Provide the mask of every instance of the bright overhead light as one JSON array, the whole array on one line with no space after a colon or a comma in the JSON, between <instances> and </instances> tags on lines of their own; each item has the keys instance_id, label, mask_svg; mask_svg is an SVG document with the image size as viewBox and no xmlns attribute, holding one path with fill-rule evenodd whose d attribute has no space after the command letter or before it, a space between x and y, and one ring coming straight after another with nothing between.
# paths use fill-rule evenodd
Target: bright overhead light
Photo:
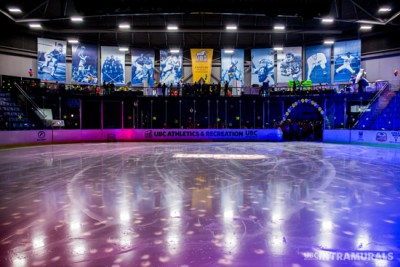
<instances>
[{"instance_id":1,"label":"bright overhead light","mask_svg":"<svg viewBox=\"0 0 400 267\"><path fill-rule=\"evenodd\" d=\"M274 47L273 49L277 51L282 51L283 49L283 47Z\"/></svg>"},{"instance_id":2,"label":"bright overhead light","mask_svg":"<svg viewBox=\"0 0 400 267\"><path fill-rule=\"evenodd\" d=\"M36 28L34 29L41 28L41 24L37 23L33 23L29 24L30 29L31 28Z\"/></svg>"},{"instance_id":3,"label":"bright overhead light","mask_svg":"<svg viewBox=\"0 0 400 267\"><path fill-rule=\"evenodd\" d=\"M79 43L79 40L77 39L68 39L68 42L74 44Z\"/></svg>"},{"instance_id":4,"label":"bright overhead light","mask_svg":"<svg viewBox=\"0 0 400 267\"><path fill-rule=\"evenodd\" d=\"M119 27L121 29L129 29L130 27L130 25L128 24L120 24Z\"/></svg>"},{"instance_id":5,"label":"bright overhead light","mask_svg":"<svg viewBox=\"0 0 400 267\"><path fill-rule=\"evenodd\" d=\"M372 28L372 26L370 25L362 25L361 27L360 25L360 30L371 30Z\"/></svg>"},{"instance_id":6,"label":"bright overhead light","mask_svg":"<svg viewBox=\"0 0 400 267\"><path fill-rule=\"evenodd\" d=\"M180 51L180 49L170 49L170 53L179 53Z\"/></svg>"},{"instance_id":7,"label":"bright overhead light","mask_svg":"<svg viewBox=\"0 0 400 267\"><path fill-rule=\"evenodd\" d=\"M178 30L178 26L172 25L170 25L166 27L168 28L166 29L171 30Z\"/></svg>"},{"instance_id":8,"label":"bright overhead light","mask_svg":"<svg viewBox=\"0 0 400 267\"><path fill-rule=\"evenodd\" d=\"M83 18L81 17L74 16L76 17L71 17L71 21L74 22L82 22L83 20Z\"/></svg>"},{"instance_id":9,"label":"bright overhead light","mask_svg":"<svg viewBox=\"0 0 400 267\"><path fill-rule=\"evenodd\" d=\"M284 30L285 28L285 26L281 25L278 25L274 26L274 29L277 30Z\"/></svg>"},{"instance_id":10,"label":"bright overhead light","mask_svg":"<svg viewBox=\"0 0 400 267\"><path fill-rule=\"evenodd\" d=\"M325 39L324 44L334 44L334 40L326 40Z\"/></svg>"},{"instance_id":11,"label":"bright overhead light","mask_svg":"<svg viewBox=\"0 0 400 267\"><path fill-rule=\"evenodd\" d=\"M223 159L223 160L227 159L238 160L252 160L265 159L269 157L264 155L258 154L208 154L194 154L178 153L173 155L173 158L190 158L211 159Z\"/></svg>"},{"instance_id":12,"label":"bright overhead light","mask_svg":"<svg viewBox=\"0 0 400 267\"><path fill-rule=\"evenodd\" d=\"M381 13L390 12L391 10L391 8L387 7L382 7L377 11Z\"/></svg>"},{"instance_id":13,"label":"bright overhead light","mask_svg":"<svg viewBox=\"0 0 400 267\"><path fill-rule=\"evenodd\" d=\"M234 53L234 49L226 49L225 48L224 53L229 54L233 54Z\"/></svg>"},{"instance_id":14,"label":"bright overhead light","mask_svg":"<svg viewBox=\"0 0 400 267\"><path fill-rule=\"evenodd\" d=\"M22 12L20 8L15 7L12 7L8 8L8 11L12 13L21 13Z\"/></svg>"},{"instance_id":15,"label":"bright overhead light","mask_svg":"<svg viewBox=\"0 0 400 267\"><path fill-rule=\"evenodd\" d=\"M235 25L229 25L225 27L227 28L225 29L230 30L237 30L237 26Z\"/></svg>"},{"instance_id":16,"label":"bright overhead light","mask_svg":"<svg viewBox=\"0 0 400 267\"><path fill-rule=\"evenodd\" d=\"M130 51L129 50L129 48L125 47L121 47L120 46L119 51L124 52Z\"/></svg>"},{"instance_id":17,"label":"bright overhead light","mask_svg":"<svg viewBox=\"0 0 400 267\"><path fill-rule=\"evenodd\" d=\"M332 18L326 17L328 18L323 18L322 21L322 23L333 23L334 21L334 19Z\"/></svg>"}]
</instances>

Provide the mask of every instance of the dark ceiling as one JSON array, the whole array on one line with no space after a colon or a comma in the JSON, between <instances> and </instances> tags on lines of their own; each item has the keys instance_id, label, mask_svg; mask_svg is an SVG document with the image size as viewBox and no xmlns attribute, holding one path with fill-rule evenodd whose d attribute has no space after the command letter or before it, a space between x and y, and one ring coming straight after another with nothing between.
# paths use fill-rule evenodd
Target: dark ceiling
<instances>
[{"instance_id":1,"label":"dark ceiling","mask_svg":"<svg viewBox=\"0 0 400 267\"><path fill-rule=\"evenodd\" d=\"M258 48L279 45L288 46L321 44L323 40L329 38L337 41L371 37L400 32L400 0L338 0L334 1L320 0L232 0L228 1L192 0L173 0L169 1L159 0L109 0L105 1L61 0L3 0L0 4L0 24L16 34L26 34L43 37L66 39L72 37L78 38L82 42L92 42L104 45L125 45L133 47L167 48L178 47L184 49L200 47L209 48ZM321 23L321 18L329 15L335 19L334 24L326 25ZM43 29L33 30L28 27L29 22L41 22ZM69 18L74 15L82 16L84 21L78 24L72 23ZM8 9L12 5L22 9L22 14L10 14ZM165 27L169 24L179 25L179 30L175 32L167 32ZM389 6L393 10L384 14L377 13L378 7ZM229 32L224 28L228 24L236 24L238 28L237 32ZM363 24L374 25L371 31L363 32L358 29ZM118 30L118 23L129 23L132 27L128 30ZM283 31L277 32L272 29L275 24L283 24L287 28Z\"/></svg>"}]
</instances>

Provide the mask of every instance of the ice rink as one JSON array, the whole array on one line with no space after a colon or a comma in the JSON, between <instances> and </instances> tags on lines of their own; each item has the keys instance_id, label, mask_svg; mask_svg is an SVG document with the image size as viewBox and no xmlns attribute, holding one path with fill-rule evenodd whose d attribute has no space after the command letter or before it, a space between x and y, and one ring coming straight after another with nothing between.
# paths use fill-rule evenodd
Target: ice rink
<instances>
[{"instance_id":1,"label":"ice rink","mask_svg":"<svg viewBox=\"0 0 400 267\"><path fill-rule=\"evenodd\" d=\"M400 266L400 149L378 147L299 142L262 143L258 142L144 143L108 143L53 145L5 149L0 149L0 266L23 267L27 266L130 267L213 267L221 266L244 267L311 267L364 266L385 267Z\"/></svg>"}]
</instances>

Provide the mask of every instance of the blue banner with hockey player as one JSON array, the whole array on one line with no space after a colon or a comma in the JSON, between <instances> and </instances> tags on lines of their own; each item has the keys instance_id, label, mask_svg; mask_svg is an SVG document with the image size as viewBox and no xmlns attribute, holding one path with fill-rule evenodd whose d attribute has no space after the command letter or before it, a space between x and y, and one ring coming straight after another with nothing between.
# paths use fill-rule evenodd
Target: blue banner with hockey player
<instances>
[{"instance_id":1,"label":"blue banner with hockey player","mask_svg":"<svg viewBox=\"0 0 400 267\"><path fill-rule=\"evenodd\" d=\"M274 50L271 48L264 48L262 49L251 49L251 84L257 84L261 86L263 85L263 83L268 81L269 86L275 86L274 65Z\"/></svg>"},{"instance_id":2,"label":"blue banner with hockey player","mask_svg":"<svg viewBox=\"0 0 400 267\"><path fill-rule=\"evenodd\" d=\"M338 42L334 44L334 83L345 82L349 82L352 75L356 75L360 71L361 65L361 40L353 40L351 41Z\"/></svg>"},{"instance_id":3,"label":"blue banner with hockey player","mask_svg":"<svg viewBox=\"0 0 400 267\"><path fill-rule=\"evenodd\" d=\"M177 83L181 83L183 76L182 68L183 62L183 55L181 51L177 53L172 53L168 50L160 50L160 82L161 84L165 83L168 87L171 84L176 85Z\"/></svg>"},{"instance_id":4,"label":"blue banner with hockey player","mask_svg":"<svg viewBox=\"0 0 400 267\"><path fill-rule=\"evenodd\" d=\"M135 48L131 50L132 73L131 84L133 86L142 86L146 87L154 85L154 69L155 55L154 50L150 49L139 49Z\"/></svg>"},{"instance_id":5,"label":"blue banner with hockey player","mask_svg":"<svg viewBox=\"0 0 400 267\"><path fill-rule=\"evenodd\" d=\"M125 63L125 52L119 50L119 48L117 47L101 46L101 70L102 74L101 78L103 83L112 83L117 86L125 85L125 71L124 67Z\"/></svg>"},{"instance_id":6,"label":"blue banner with hockey player","mask_svg":"<svg viewBox=\"0 0 400 267\"><path fill-rule=\"evenodd\" d=\"M97 84L98 80L98 52L97 45L87 44L73 44L72 47L72 62L71 83L88 84Z\"/></svg>"},{"instance_id":7,"label":"blue banner with hockey player","mask_svg":"<svg viewBox=\"0 0 400 267\"><path fill-rule=\"evenodd\" d=\"M227 80L230 86L238 87L242 87L244 84L244 49L235 49L233 53L226 53L228 49L221 49L221 83L224 84Z\"/></svg>"},{"instance_id":8,"label":"blue banner with hockey player","mask_svg":"<svg viewBox=\"0 0 400 267\"><path fill-rule=\"evenodd\" d=\"M330 62L331 54L331 46L322 45L320 46L312 46L306 47L306 80L311 80L313 84L331 84L331 60Z\"/></svg>"},{"instance_id":9,"label":"blue banner with hockey player","mask_svg":"<svg viewBox=\"0 0 400 267\"><path fill-rule=\"evenodd\" d=\"M66 83L66 42L64 41L49 39L42 38L38 38L38 78L44 81Z\"/></svg>"},{"instance_id":10,"label":"blue banner with hockey player","mask_svg":"<svg viewBox=\"0 0 400 267\"><path fill-rule=\"evenodd\" d=\"M282 51L277 51L277 82L282 83L286 85L289 81L302 81L302 47L284 47Z\"/></svg>"}]
</instances>

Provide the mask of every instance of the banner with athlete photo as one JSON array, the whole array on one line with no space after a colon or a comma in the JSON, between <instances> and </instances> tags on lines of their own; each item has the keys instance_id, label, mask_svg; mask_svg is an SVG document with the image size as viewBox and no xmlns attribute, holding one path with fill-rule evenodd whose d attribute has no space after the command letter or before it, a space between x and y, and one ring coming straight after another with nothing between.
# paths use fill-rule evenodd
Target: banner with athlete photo
<instances>
[{"instance_id":1,"label":"banner with athlete photo","mask_svg":"<svg viewBox=\"0 0 400 267\"><path fill-rule=\"evenodd\" d=\"M338 42L334 44L334 83L346 82L350 81L352 75L356 76L360 70L361 66L361 40L352 40L348 41Z\"/></svg>"},{"instance_id":2,"label":"banner with athlete photo","mask_svg":"<svg viewBox=\"0 0 400 267\"><path fill-rule=\"evenodd\" d=\"M155 54L154 50L150 49L141 49L135 48L131 50L132 73L131 86L139 86L143 87L154 86L154 70Z\"/></svg>"},{"instance_id":3,"label":"banner with athlete photo","mask_svg":"<svg viewBox=\"0 0 400 267\"><path fill-rule=\"evenodd\" d=\"M182 70L184 69L182 68L183 62L183 56L182 52L176 53L172 53L168 51L170 50L160 50L160 82L161 84L165 83L168 87L171 84L176 85L182 82L183 74Z\"/></svg>"},{"instance_id":4,"label":"banner with athlete photo","mask_svg":"<svg viewBox=\"0 0 400 267\"><path fill-rule=\"evenodd\" d=\"M125 71L124 67L125 63L125 51L119 51L118 47L101 46L101 73L102 71L101 80L102 83L112 83L116 86L120 86L125 85Z\"/></svg>"},{"instance_id":5,"label":"banner with athlete photo","mask_svg":"<svg viewBox=\"0 0 400 267\"><path fill-rule=\"evenodd\" d=\"M97 84L98 80L98 50L97 45L87 44L72 44L72 62L71 83L88 84Z\"/></svg>"},{"instance_id":6,"label":"banner with athlete photo","mask_svg":"<svg viewBox=\"0 0 400 267\"><path fill-rule=\"evenodd\" d=\"M331 46L325 46L321 45L319 46L312 46L306 47L305 55L306 57L306 80L311 80L313 84L331 84Z\"/></svg>"},{"instance_id":7,"label":"banner with athlete photo","mask_svg":"<svg viewBox=\"0 0 400 267\"><path fill-rule=\"evenodd\" d=\"M67 42L53 39L37 38L38 48L38 78L44 81L66 83L66 43Z\"/></svg>"},{"instance_id":8,"label":"banner with athlete photo","mask_svg":"<svg viewBox=\"0 0 400 267\"><path fill-rule=\"evenodd\" d=\"M275 72L274 63L274 50L271 48L265 48L261 49L251 49L251 85L256 84L261 85L268 80L270 86L275 86L275 81L274 70Z\"/></svg>"},{"instance_id":9,"label":"banner with athlete photo","mask_svg":"<svg viewBox=\"0 0 400 267\"><path fill-rule=\"evenodd\" d=\"M302 81L302 47L284 47L282 51L277 51L277 82L282 84L287 85L289 81Z\"/></svg>"},{"instance_id":10,"label":"banner with athlete photo","mask_svg":"<svg viewBox=\"0 0 400 267\"><path fill-rule=\"evenodd\" d=\"M213 49L190 49L191 54L192 68L193 80L194 82L198 82L202 79L203 79L205 84L210 84L213 53Z\"/></svg>"},{"instance_id":11,"label":"banner with athlete photo","mask_svg":"<svg viewBox=\"0 0 400 267\"><path fill-rule=\"evenodd\" d=\"M226 49L221 49L221 82L223 86L226 80L230 84L228 85L236 87L240 87L244 85L244 49L235 49L233 53L226 53Z\"/></svg>"}]
</instances>

